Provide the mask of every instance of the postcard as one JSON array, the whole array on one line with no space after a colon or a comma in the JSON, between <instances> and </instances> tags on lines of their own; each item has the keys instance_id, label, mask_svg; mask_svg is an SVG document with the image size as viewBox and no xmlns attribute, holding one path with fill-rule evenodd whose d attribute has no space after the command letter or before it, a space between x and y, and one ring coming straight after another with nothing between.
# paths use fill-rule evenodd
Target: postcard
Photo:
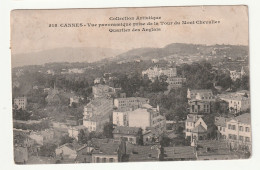
<instances>
[{"instance_id":1,"label":"postcard","mask_svg":"<svg viewBox=\"0 0 260 170\"><path fill-rule=\"evenodd\" d=\"M91 163L138 162L216 160L249 159L252 154L251 114L250 109L250 84L248 16L248 6L238 5L236 6L201 6L118 8L30 10L12 10L11 15L11 38L13 137L14 160L15 164L58 164Z\"/></svg>"}]
</instances>

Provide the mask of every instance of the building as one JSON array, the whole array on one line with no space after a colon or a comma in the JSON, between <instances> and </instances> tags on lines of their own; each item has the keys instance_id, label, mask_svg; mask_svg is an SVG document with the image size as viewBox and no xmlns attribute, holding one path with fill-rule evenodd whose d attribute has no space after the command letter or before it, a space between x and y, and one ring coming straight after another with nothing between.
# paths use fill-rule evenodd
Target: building
<instances>
[{"instance_id":1,"label":"building","mask_svg":"<svg viewBox=\"0 0 260 170\"><path fill-rule=\"evenodd\" d=\"M80 101L81 99L82 101L82 98L77 96L72 96L74 97L70 97L70 102L69 106L72 106L72 103L74 103L78 104Z\"/></svg>"},{"instance_id":2,"label":"building","mask_svg":"<svg viewBox=\"0 0 260 170\"><path fill-rule=\"evenodd\" d=\"M119 149L120 147L118 143L110 142L106 143L103 143L97 147L92 151L92 163L106 163L119 162L121 158L119 157L121 157L119 153L120 153Z\"/></svg>"},{"instance_id":3,"label":"building","mask_svg":"<svg viewBox=\"0 0 260 170\"><path fill-rule=\"evenodd\" d=\"M84 148L88 146L86 145L81 145L74 143L67 143L63 145L62 145L55 149L56 158L57 157L63 159L65 158L70 159L74 161L76 159L78 151L82 150Z\"/></svg>"},{"instance_id":4,"label":"building","mask_svg":"<svg viewBox=\"0 0 260 170\"><path fill-rule=\"evenodd\" d=\"M97 84L93 86L92 87L92 92L94 96L94 98L105 97L109 97L115 95L116 95L116 93L118 89L116 89L107 85Z\"/></svg>"},{"instance_id":5,"label":"building","mask_svg":"<svg viewBox=\"0 0 260 170\"><path fill-rule=\"evenodd\" d=\"M225 94L219 95L219 98L222 100L226 101L228 103L228 107L230 112L236 113L244 111L248 111L246 110L250 109L250 97L247 95L240 95L240 93L228 93L230 94Z\"/></svg>"},{"instance_id":6,"label":"building","mask_svg":"<svg viewBox=\"0 0 260 170\"><path fill-rule=\"evenodd\" d=\"M73 69L68 69L68 73L71 74L81 74L85 72L85 69L71 68Z\"/></svg>"},{"instance_id":7,"label":"building","mask_svg":"<svg viewBox=\"0 0 260 170\"><path fill-rule=\"evenodd\" d=\"M147 104L149 103L149 99L145 98L137 97L129 97L127 98L118 98L114 99L114 106L118 108L117 109L121 110L127 108L132 108L134 110L141 107L143 104Z\"/></svg>"},{"instance_id":8,"label":"building","mask_svg":"<svg viewBox=\"0 0 260 170\"><path fill-rule=\"evenodd\" d=\"M117 126L129 126L128 112L133 110L130 108L125 108L127 109L115 110L113 112L113 124Z\"/></svg>"},{"instance_id":9,"label":"building","mask_svg":"<svg viewBox=\"0 0 260 170\"><path fill-rule=\"evenodd\" d=\"M95 115L91 117L85 119L84 117L83 120L83 126L85 126L88 130L90 132L94 131L98 132L102 132L105 124L109 122L110 122L110 118L111 114L109 113L105 114L107 115Z\"/></svg>"},{"instance_id":10,"label":"building","mask_svg":"<svg viewBox=\"0 0 260 170\"><path fill-rule=\"evenodd\" d=\"M187 146L183 146L179 147L164 147L164 151L163 158L164 161L182 161L195 160L197 159L196 154L196 149L195 147Z\"/></svg>"},{"instance_id":11,"label":"building","mask_svg":"<svg viewBox=\"0 0 260 170\"><path fill-rule=\"evenodd\" d=\"M199 140L201 141L197 141L196 146L197 150L196 157L197 155L197 160L225 160L238 159L240 158L238 154L230 149L229 145L226 141L216 140Z\"/></svg>"},{"instance_id":12,"label":"building","mask_svg":"<svg viewBox=\"0 0 260 170\"><path fill-rule=\"evenodd\" d=\"M113 108L113 101L112 99L102 98L95 98L95 99L89 102L84 108L84 114L83 112L84 118L82 119L87 119L92 117L93 116L97 116L111 114L112 116Z\"/></svg>"},{"instance_id":13,"label":"building","mask_svg":"<svg viewBox=\"0 0 260 170\"><path fill-rule=\"evenodd\" d=\"M46 102L50 105L55 105L60 104L61 100L61 97L60 97L58 89L57 90L54 84L54 89L50 89L48 92L48 94L46 98L45 97Z\"/></svg>"},{"instance_id":14,"label":"building","mask_svg":"<svg viewBox=\"0 0 260 170\"><path fill-rule=\"evenodd\" d=\"M186 81L186 78L178 77L168 77L166 82L168 83L168 89L170 89L181 88Z\"/></svg>"},{"instance_id":15,"label":"building","mask_svg":"<svg viewBox=\"0 0 260 170\"><path fill-rule=\"evenodd\" d=\"M94 84L100 84L102 80L102 78L98 78L100 77L94 79Z\"/></svg>"},{"instance_id":16,"label":"building","mask_svg":"<svg viewBox=\"0 0 260 170\"><path fill-rule=\"evenodd\" d=\"M231 81L236 81L238 79L242 79L243 75L244 77L246 73L245 72L243 67L242 66L241 71L235 71L237 70L230 71L230 78L233 80Z\"/></svg>"},{"instance_id":17,"label":"building","mask_svg":"<svg viewBox=\"0 0 260 170\"><path fill-rule=\"evenodd\" d=\"M126 155L123 160L123 162L148 162L159 161L160 155L160 150L159 146L156 145L152 146L144 146L134 145L130 143L127 142L126 145Z\"/></svg>"},{"instance_id":18,"label":"building","mask_svg":"<svg viewBox=\"0 0 260 170\"><path fill-rule=\"evenodd\" d=\"M129 127L141 127L143 130L144 132L147 128L151 127L155 127L154 128L161 131L165 131L166 129L166 120L165 116L161 115L159 112L159 107L155 108L152 108L149 104L145 104L142 108L139 108L133 111L129 112L128 113L128 117Z\"/></svg>"},{"instance_id":19,"label":"building","mask_svg":"<svg viewBox=\"0 0 260 170\"><path fill-rule=\"evenodd\" d=\"M210 102L206 101L192 100L194 101L190 101L189 106L189 112L193 114L206 113L210 113Z\"/></svg>"},{"instance_id":20,"label":"building","mask_svg":"<svg viewBox=\"0 0 260 170\"><path fill-rule=\"evenodd\" d=\"M129 127L121 126L117 126L113 131L113 137L116 141L120 141L122 137L123 139L124 137L124 141L134 144L137 144L139 139L140 139L140 135L139 133L141 129L136 127Z\"/></svg>"},{"instance_id":21,"label":"building","mask_svg":"<svg viewBox=\"0 0 260 170\"><path fill-rule=\"evenodd\" d=\"M16 109L24 109L22 110L26 109L27 105L27 97L18 97L14 99L14 106L18 108Z\"/></svg>"},{"instance_id":22,"label":"building","mask_svg":"<svg viewBox=\"0 0 260 170\"><path fill-rule=\"evenodd\" d=\"M96 98L93 100L84 107L84 111L83 116L84 114L83 121L83 126L87 127L89 132L96 131L103 131L103 126L104 128L105 123L109 122L112 116L113 108L113 101L112 99L102 98Z\"/></svg>"},{"instance_id":23,"label":"building","mask_svg":"<svg viewBox=\"0 0 260 170\"><path fill-rule=\"evenodd\" d=\"M187 92L187 97L189 101L194 100L206 101L210 102L215 101L215 96L213 94L212 90L206 89L196 90L192 90L188 89Z\"/></svg>"},{"instance_id":24,"label":"building","mask_svg":"<svg viewBox=\"0 0 260 170\"><path fill-rule=\"evenodd\" d=\"M43 145L50 142L54 139L54 131L52 130L46 130L42 131L36 132L31 132L29 136L32 139L38 144L41 145Z\"/></svg>"},{"instance_id":25,"label":"building","mask_svg":"<svg viewBox=\"0 0 260 170\"><path fill-rule=\"evenodd\" d=\"M25 163L29 160L28 159L29 156L27 147L23 147L17 146L19 147L14 147L14 162L17 164L27 164Z\"/></svg>"},{"instance_id":26,"label":"building","mask_svg":"<svg viewBox=\"0 0 260 170\"><path fill-rule=\"evenodd\" d=\"M250 113L245 113L239 116L227 119L225 119L225 123L224 124L223 119L218 119L216 122L216 123L219 128L219 132L223 137L223 139L226 139L233 148L244 147L249 148L247 149L251 150L251 144L252 140L251 131L251 118ZM221 127L221 131L220 129Z\"/></svg>"},{"instance_id":27,"label":"building","mask_svg":"<svg viewBox=\"0 0 260 170\"><path fill-rule=\"evenodd\" d=\"M193 142L195 140L202 140L207 138L207 131L208 127L204 120L202 118L205 116L199 115L188 114L187 117L185 125L186 125L185 128L186 134L186 138L189 137L191 138L191 142Z\"/></svg>"},{"instance_id":28,"label":"building","mask_svg":"<svg viewBox=\"0 0 260 170\"><path fill-rule=\"evenodd\" d=\"M76 139L77 141L78 139L78 135L80 132L82 130L87 133L87 128L85 126L81 125L77 126L72 126L68 128L68 132L69 136Z\"/></svg>"},{"instance_id":29,"label":"building","mask_svg":"<svg viewBox=\"0 0 260 170\"><path fill-rule=\"evenodd\" d=\"M147 75L149 79L153 81L157 78L158 78L162 75L166 75L168 77L175 77L177 76L177 72L176 67L172 68L160 68L156 66L155 67L147 69L148 70L142 71L142 75L145 76L143 75Z\"/></svg>"}]
</instances>

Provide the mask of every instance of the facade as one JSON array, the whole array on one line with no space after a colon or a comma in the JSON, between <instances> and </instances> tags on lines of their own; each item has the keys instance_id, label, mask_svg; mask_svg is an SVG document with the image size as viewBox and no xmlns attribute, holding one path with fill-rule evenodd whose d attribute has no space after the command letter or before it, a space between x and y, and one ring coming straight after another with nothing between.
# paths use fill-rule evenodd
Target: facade
<instances>
[{"instance_id":1,"label":"facade","mask_svg":"<svg viewBox=\"0 0 260 170\"><path fill-rule=\"evenodd\" d=\"M142 75L145 76L143 75L147 75L150 80L154 81L154 80L162 75L166 75L168 77L175 77L177 76L177 72L176 68L160 68L155 66L155 67L147 69L148 70L142 71Z\"/></svg>"},{"instance_id":2,"label":"facade","mask_svg":"<svg viewBox=\"0 0 260 170\"><path fill-rule=\"evenodd\" d=\"M117 109L121 110L127 108L132 108L134 110L141 107L143 104L147 104L149 103L149 99L145 98L137 97L129 97L127 98L118 98L114 99L114 106L118 108Z\"/></svg>"},{"instance_id":3,"label":"facade","mask_svg":"<svg viewBox=\"0 0 260 170\"><path fill-rule=\"evenodd\" d=\"M138 133L140 129L140 128L135 127L131 127L117 126L113 131L113 137L116 141L120 141L121 138L124 138L124 141L134 144L137 144L140 137L138 134Z\"/></svg>"},{"instance_id":4,"label":"facade","mask_svg":"<svg viewBox=\"0 0 260 170\"><path fill-rule=\"evenodd\" d=\"M168 83L168 89L181 88L184 83L186 82L186 78L178 77L168 77L166 82Z\"/></svg>"},{"instance_id":5,"label":"facade","mask_svg":"<svg viewBox=\"0 0 260 170\"><path fill-rule=\"evenodd\" d=\"M188 114L187 117L185 125L186 125L185 128L186 134L186 138L189 137L191 138L191 142L193 142L195 140L202 140L206 138L207 136L207 131L208 127L204 120L202 115L198 115Z\"/></svg>"},{"instance_id":6,"label":"facade","mask_svg":"<svg viewBox=\"0 0 260 170\"><path fill-rule=\"evenodd\" d=\"M89 118L84 119L83 117L83 126L85 126L88 130L90 132L94 131L101 132L102 132L105 124L111 121L110 120L111 113L107 113L106 115L95 115Z\"/></svg>"},{"instance_id":7,"label":"facade","mask_svg":"<svg viewBox=\"0 0 260 170\"><path fill-rule=\"evenodd\" d=\"M113 101L112 99L102 98L97 98L93 100L84 107L84 111L83 116L84 114L83 121L83 126L87 127L89 132L96 131L102 131L103 129L104 124L110 121L110 117L112 116L113 108Z\"/></svg>"},{"instance_id":8,"label":"facade","mask_svg":"<svg viewBox=\"0 0 260 170\"><path fill-rule=\"evenodd\" d=\"M93 86L92 89L92 93L93 91L94 98L105 97L110 97L111 95L115 95L117 91L116 89L107 85L97 84Z\"/></svg>"},{"instance_id":9,"label":"facade","mask_svg":"<svg viewBox=\"0 0 260 170\"><path fill-rule=\"evenodd\" d=\"M112 114L113 108L113 101L112 99L102 98L97 98L93 100L84 107L84 111L83 116L84 114L84 119L90 118L91 117L95 115L105 115L109 113Z\"/></svg>"},{"instance_id":10,"label":"facade","mask_svg":"<svg viewBox=\"0 0 260 170\"><path fill-rule=\"evenodd\" d=\"M72 126L68 128L68 132L69 136L76 139L77 141L78 139L78 135L82 129L84 132L87 132L87 128L85 126L81 125L79 126Z\"/></svg>"},{"instance_id":11,"label":"facade","mask_svg":"<svg viewBox=\"0 0 260 170\"><path fill-rule=\"evenodd\" d=\"M239 94L233 93L229 93L231 94L224 95L220 95L219 98L227 102L228 104L229 110L230 112L239 113L237 112L245 111L250 108L250 98L249 96L241 95L238 93Z\"/></svg>"},{"instance_id":12,"label":"facade","mask_svg":"<svg viewBox=\"0 0 260 170\"><path fill-rule=\"evenodd\" d=\"M79 103L79 102L81 98L77 96L73 96L75 97L70 97L70 102L69 106L72 106L72 103Z\"/></svg>"},{"instance_id":13,"label":"facade","mask_svg":"<svg viewBox=\"0 0 260 170\"><path fill-rule=\"evenodd\" d=\"M38 144L41 145L45 145L43 144L48 143L53 140L54 136L54 131L52 130L44 130L46 131L35 132L31 132L29 136L32 139Z\"/></svg>"},{"instance_id":14,"label":"facade","mask_svg":"<svg viewBox=\"0 0 260 170\"><path fill-rule=\"evenodd\" d=\"M192 90L188 89L187 92L187 96L188 100L195 100L206 101L210 102L215 101L215 98L213 94L212 90L206 89L196 90Z\"/></svg>"},{"instance_id":15,"label":"facade","mask_svg":"<svg viewBox=\"0 0 260 170\"><path fill-rule=\"evenodd\" d=\"M238 79L242 79L242 77L246 74L242 66L241 71L235 71L237 70L230 71L230 78L233 80L231 81L236 81Z\"/></svg>"},{"instance_id":16,"label":"facade","mask_svg":"<svg viewBox=\"0 0 260 170\"><path fill-rule=\"evenodd\" d=\"M17 106L17 109L24 109L22 110L26 109L27 105L27 97L18 97L14 99L14 104L16 108Z\"/></svg>"},{"instance_id":17,"label":"facade","mask_svg":"<svg viewBox=\"0 0 260 170\"><path fill-rule=\"evenodd\" d=\"M129 126L129 122L128 113L129 111L133 111L132 110L130 107L127 111L126 109L119 111L121 110L117 110L113 111L113 124L117 126Z\"/></svg>"},{"instance_id":18,"label":"facade","mask_svg":"<svg viewBox=\"0 0 260 170\"><path fill-rule=\"evenodd\" d=\"M166 129L166 120L165 116L161 115L159 112L159 107L155 108L150 108L152 107L147 108L143 107L141 108L140 108L130 112L128 112L128 115L129 127L141 127L143 130L144 132L147 128L152 127L153 127L156 129L161 131L165 131Z\"/></svg>"},{"instance_id":19,"label":"facade","mask_svg":"<svg viewBox=\"0 0 260 170\"><path fill-rule=\"evenodd\" d=\"M29 156L27 147L23 147L17 146L19 147L14 147L14 162L17 164L25 164L28 160L28 158Z\"/></svg>"},{"instance_id":20,"label":"facade","mask_svg":"<svg viewBox=\"0 0 260 170\"><path fill-rule=\"evenodd\" d=\"M248 113L246 113L239 116L233 118L227 119L226 118L225 126L224 126L223 122L221 126L218 124L222 129L223 130L219 130L219 132L223 137L225 139L231 144L231 146L235 148L240 147L246 147L250 149L251 149L251 143L252 139L251 132L251 127L250 114ZM217 121L218 123L221 121ZM223 129L224 127L224 131Z\"/></svg>"},{"instance_id":21,"label":"facade","mask_svg":"<svg viewBox=\"0 0 260 170\"><path fill-rule=\"evenodd\" d=\"M190 113L194 114L203 113L210 113L210 102L205 101L201 101L195 100L193 102L192 100L189 104L189 109Z\"/></svg>"}]
</instances>

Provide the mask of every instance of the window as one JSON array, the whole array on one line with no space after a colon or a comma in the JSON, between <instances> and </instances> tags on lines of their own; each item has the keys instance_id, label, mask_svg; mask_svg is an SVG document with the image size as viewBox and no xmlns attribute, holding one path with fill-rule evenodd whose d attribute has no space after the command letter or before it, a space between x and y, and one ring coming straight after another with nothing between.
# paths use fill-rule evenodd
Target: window
<instances>
[{"instance_id":1,"label":"window","mask_svg":"<svg viewBox=\"0 0 260 170\"><path fill-rule=\"evenodd\" d=\"M236 126L234 125L232 125L232 130L236 130Z\"/></svg>"},{"instance_id":2,"label":"window","mask_svg":"<svg viewBox=\"0 0 260 170\"><path fill-rule=\"evenodd\" d=\"M243 131L243 126L239 126L239 131Z\"/></svg>"},{"instance_id":3,"label":"window","mask_svg":"<svg viewBox=\"0 0 260 170\"><path fill-rule=\"evenodd\" d=\"M248 127L246 127L245 130L246 132L250 132L250 128Z\"/></svg>"},{"instance_id":4,"label":"window","mask_svg":"<svg viewBox=\"0 0 260 170\"><path fill-rule=\"evenodd\" d=\"M248 142L250 142L250 138L249 137L245 137L245 141Z\"/></svg>"},{"instance_id":5,"label":"window","mask_svg":"<svg viewBox=\"0 0 260 170\"><path fill-rule=\"evenodd\" d=\"M96 157L96 162L99 163L100 162L100 158L98 157Z\"/></svg>"},{"instance_id":6,"label":"window","mask_svg":"<svg viewBox=\"0 0 260 170\"><path fill-rule=\"evenodd\" d=\"M233 137L234 140L237 140L237 136L235 134Z\"/></svg>"},{"instance_id":7,"label":"window","mask_svg":"<svg viewBox=\"0 0 260 170\"><path fill-rule=\"evenodd\" d=\"M109 158L109 162L114 162L114 159L113 158Z\"/></svg>"},{"instance_id":8,"label":"window","mask_svg":"<svg viewBox=\"0 0 260 170\"><path fill-rule=\"evenodd\" d=\"M231 125L229 123L228 125L228 129L231 129Z\"/></svg>"},{"instance_id":9,"label":"window","mask_svg":"<svg viewBox=\"0 0 260 170\"><path fill-rule=\"evenodd\" d=\"M239 140L242 141L244 140L244 137L243 136L239 136Z\"/></svg>"}]
</instances>

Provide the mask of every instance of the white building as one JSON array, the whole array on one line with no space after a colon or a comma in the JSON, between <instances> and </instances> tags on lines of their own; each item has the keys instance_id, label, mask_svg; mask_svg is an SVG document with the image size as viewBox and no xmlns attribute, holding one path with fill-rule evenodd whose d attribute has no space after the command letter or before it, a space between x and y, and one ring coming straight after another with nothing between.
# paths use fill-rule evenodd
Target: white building
<instances>
[{"instance_id":1,"label":"white building","mask_svg":"<svg viewBox=\"0 0 260 170\"><path fill-rule=\"evenodd\" d=\"M168 77L166 82L168 83L168 89L178 88L182 87L182 85L186 82L186 78L178 77Z\"/></svg>"},{"instance_id":2,"label":"white building","mask_svg":"<svg viewBox=\"0 0 260 170\"><path fill-rule=\"evenodd\" d=\"M188 100L193 100L208 101L208 102L215 101L215 96L213 94L212 90L208 89L192 90L188 89L187 92L187 96Z\"/></svg>"},{"instance_id":3,"label":"white building","mask_svg":"<svg viewBox=\"0 0 260 170\"><path fill-rule=\"evenodd\" d=\"M242 66L241 71L235 71L237 70L230 71L230 78L233 80L231 81L236 81L238 79L242 79L242 77L246 74Z\"/></svg>"},{"instance_id":4,"label":"white building","mask_svg":"<svg viewBox=\"0 0 260 170\"><path fill-rule=\"evenodd\" d=\"M155 66L155 67L147 69L148 70L142 71L142 74L143 76L146 75L148 76L150 80L154 81L156 78L161 76L162 75L166 75L168 77L173 77L177 76L177 72L176 68L160 68Z\"/></svg>"},{"instance_id":5,"label":"white building","mask_svg":"<svg viewBox=\"0 0 260 170\"><path fill-rule=\"evenodd\" d=\"M147 127L148 128L152 127L156 129L157 131L161 131L162 132L166 130L166 120L165 116L161 115L159 112L159 107L155 108L153 108L149 105L150 106L149 108L147 103L146 105L143 105L143 107L130 112L128 112L128 117L129 127L139 127L143 129L143 131L145 131Z\"/></svg>"},{"instance_id":6,"label":"white building","mask_svg":"<svg viewBox=\"0 0 260 170\"><path fill-rule=\"evenodd\" d=\"M250 98L248 95L246 98L246 96L235 93L231 93L227 94L219 95L219 98L222 100L226 101L228 104L228 106L230 111L236 113L238 112L245 111L250 108Z\"/></svg>"},{"instance_id":7,"label":"white building","mask_svg":"<svg viewBox=\"0 0 260 170\"><path fill-rule=\"evenodd\" d=\"M216 118L216 121L215 121L219 131L223 139L226 139L232 146L236 148L240 146L246 146L250 148L251 148L252 137L251 134L251 117L249 113L246 113L239 116L232 118L227 119L225 118Z\"/></svg>"},{"instance_id":8,"label":"white building","mask_svg":"<svg viewBox=\"0 0 260 170\"><path fill-rule=\"evenodd\" d=\"M82 129L85 133L87 130L87 128L85 126L81 125L79 126L72 126L68 128L68 132L69 136L76 139L77 141L78 139L78 135Z\"/></svg>"},{"instance_id":9,"label":"white building","mask_svg":"<svg viewBox=\"0 0 260 170\"><path fill-rule=\"evenodd\" d=\"M115 95L118 89L116 89L107 85L97 84L92 87L92 91L94 96L94 98L105 97L110 97L111 95Z\"/></svg>"},{"instance_id":10,"label":"white building","mask_svg":"<svg viewBox=\"0 0 260 170\"><path fill-rule=\"evenodd\" d=\"M120 110L127 108L132 108L133 110L138 108L142 106L143 104L147 104L149 103L149 99L145 98L137 97L129 97L127 98L118 98L114 99L114 106L116 107Z\"/></svg>"},{"instance_id":11,"label":"white building","mask_svg":"<svg viewBox=\"0 0 260 170\"><path fill-rule=\"evenodd\" d=\"M207 134L207 130L208 128L206 124L202 118L203 118L203 115L200 115L188 114L187 117L185 124L185 132L186 138L189 137L191 137L191 141L193 141L193 139L200 140L205 139Z\"/></svg>"},{"instance_id":12,"label":"white building","mask_svg":"<svg viewBox=\"0 0 260 170\"><path fill-rule=\"evenodd\" d=\"M113 108L113 101L112 99L102 98L97 98L93 100L84 107L84 111L83 116L84 114L83 121L83 125L88 128L88 131L102 131L103 129L103 125L107 122L109 122L109 117L112 116Z\"/></svg>"},{"instance_id":13,"label":"white building","mask_svg":"<svg viewBox=\"0 0 260 170\"><path fill-rule=\"evenodd\" d=\"M14 104L16 108L17 106L17 109L24 109L22 110L26 109L27 105L27 97L18 97L14 99Z\"/></svg>"}]
</instances>

